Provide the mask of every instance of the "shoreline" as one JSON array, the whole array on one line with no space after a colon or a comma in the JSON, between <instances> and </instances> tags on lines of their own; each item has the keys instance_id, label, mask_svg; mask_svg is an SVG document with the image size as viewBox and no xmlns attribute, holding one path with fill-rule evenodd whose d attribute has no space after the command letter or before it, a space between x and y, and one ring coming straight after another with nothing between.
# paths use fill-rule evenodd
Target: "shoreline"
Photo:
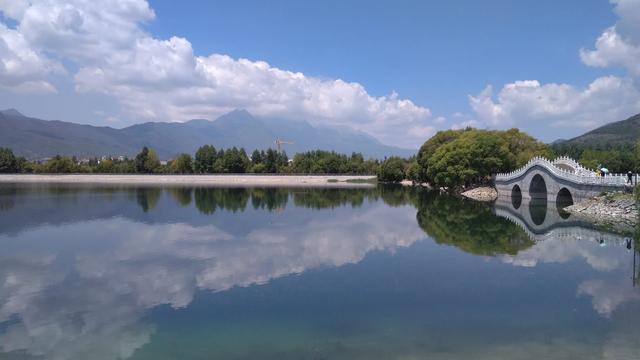
<instances>
[{"instance_id":1,"label":"shoreline","mask_svg":"<svg viewBox=\"0 0 640 360\"><path fill-rule=\"evenodd\" d=\"M600 225L609 226L615 225L620 226L627 227L632 230L638 225L638 204L632 194L618 193L610 193L605 195L589 199L583 201L564 208L563 210L575 216Z\"/></svg>"},{"instance_id":2,"label":"shoreline","mask_svg":"<svg viewBox=\"0 0 640 360\"><path fill-rule=\"evenodd\" d=\"M159 186L184 185L193 186L248 187L257 186L282 187L375 187L376 175L287 175L241 174L237 175L215 174L199 175L131 174L1 174L0 179L0 184L14 183L19 184L84 184L107 185L140 185Z\"/></svg>"}]
</instances>

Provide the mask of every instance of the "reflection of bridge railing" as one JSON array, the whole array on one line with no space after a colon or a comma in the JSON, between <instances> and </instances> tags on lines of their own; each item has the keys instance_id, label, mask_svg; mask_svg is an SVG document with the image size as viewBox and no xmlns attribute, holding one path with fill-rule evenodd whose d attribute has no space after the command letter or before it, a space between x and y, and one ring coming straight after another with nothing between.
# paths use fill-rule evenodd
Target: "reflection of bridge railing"
<instances>
[{"instance_id":1,"label":"reflection of bridge railing","mask_svg":"<svg viewBox=\"0 0 640 360\"><path fill-rule=\"evenodd\" d=\"M586 185L597 185L618 186L623 187L627 184L627 174L610 174L604 177L597 176L593 170L587 169L579 165L575 160L565 157L558 158L552 162L552 161L543 157L534 157L525 165L519 169L509 173L500 173L496 175L495 182L508 182L523 176L529 169L535 166L540 166L557 178L569 181L574 183ZM569 165L575 168L574 172L557 167L561 164Z\"/></svg>"},{"instance_id":2,"label":"reflection of bridge railing","mask_svg":"<svg viewBox=\"0 0 640 360\"><path fill-rule=\"evenodd\" d=\"M603 232L598 230L575 225L570 222L559 222L550 227L543 233L537 233L531 230L530 226L522 219L505 208L495 207L495 214L510 221L522 229L526 233L529 238L535 242L540 242L549 239L557 239L586 240L617 246L626 246L628 237L617 234Z\"/></svg>"}]
</instances>

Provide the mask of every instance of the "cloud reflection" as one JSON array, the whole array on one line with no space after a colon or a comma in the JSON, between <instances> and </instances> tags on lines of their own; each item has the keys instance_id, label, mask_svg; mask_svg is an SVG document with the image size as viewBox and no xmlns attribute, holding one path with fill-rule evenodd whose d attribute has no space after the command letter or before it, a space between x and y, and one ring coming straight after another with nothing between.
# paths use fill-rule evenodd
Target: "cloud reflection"
<instances>
[{"instance_id":1,"label":"cloud reflection","mask_svg":"<svg viewBox=\"0 0 640 360\"><path fill-rule=\"evenodd\" d=\"M0 255L1 282L0 293L0 318L8 326L0 336L0 347L4 351L24 351L33 356L45 356L52 359L113 359L129 357L139 348L149 341L155 328L144 320L145 311L160 305L182 308L188 306L198 290L223 291L234 287L265 283L277 278L319 267L358 263L372 250L394 251L424 238L424 234L415 222L415 208L408 206L390 207L378 202L363 204L359 212L337 207L330 211L307 211L301 216L294 208L279 214L277 220L248 226L248 233L233 232L212 224L201 226L184 223L141 223L120 217L59 226L46 226L23 232L20 237L26 245ZM43 237L60 244L47 243L50 253L31 258L25 256L31 242L42 242ZM63 239L76 236L84 234L87 242L100 245L65 248ZM150 212L160 205L145 208ZM247 214L245 221L253 221Z\"/></svg>"}]
</instances>

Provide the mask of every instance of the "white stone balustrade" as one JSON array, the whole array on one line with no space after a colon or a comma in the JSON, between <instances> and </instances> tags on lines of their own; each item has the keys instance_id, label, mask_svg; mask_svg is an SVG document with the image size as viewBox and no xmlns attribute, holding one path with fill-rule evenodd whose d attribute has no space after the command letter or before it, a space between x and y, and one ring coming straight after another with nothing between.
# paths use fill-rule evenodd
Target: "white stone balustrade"
<instances>
[{"instance_id":1,"label":"white stone balustrade","mask_svg":"<svg viewBox=\"0 0 640 360\"><path fill-rule=\"evenodd\" d=\"M597 176L594 170L584 168L573 159L566 157L559 157L552 161L543 157L534 157L525 165L519 169L509 173L502 173L496 174L495 180L498 182L506 182L511 181L525 174L527 170L535 166L539 166L544 168L549 172L560 179L562 179L583 185L597 185L620 186L624 187L627 183L627 174L607 174L605 177ZM569 171L558 166L560 164L572 167L575 171ZM637 174L634 174L635 181Z\"/></svg>"}]
</instances>

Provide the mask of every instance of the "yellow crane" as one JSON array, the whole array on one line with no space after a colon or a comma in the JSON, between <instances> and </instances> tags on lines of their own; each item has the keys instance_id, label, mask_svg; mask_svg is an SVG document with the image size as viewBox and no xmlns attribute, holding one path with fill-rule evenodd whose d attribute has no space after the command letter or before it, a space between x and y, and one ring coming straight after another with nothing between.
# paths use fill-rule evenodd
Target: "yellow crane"
<instances>
[{"instance_id":1,"label":"yellow crane","mask_svg":"<svg viewBox=\"0 0 640 360\"><path fill-rule=\"evenodd\" d=\"M294 144L293 142L287 141L278 138L273 142L276 144L278 152L282 152L282 145L287 144Z\"/></svg>"}]
</instances>

